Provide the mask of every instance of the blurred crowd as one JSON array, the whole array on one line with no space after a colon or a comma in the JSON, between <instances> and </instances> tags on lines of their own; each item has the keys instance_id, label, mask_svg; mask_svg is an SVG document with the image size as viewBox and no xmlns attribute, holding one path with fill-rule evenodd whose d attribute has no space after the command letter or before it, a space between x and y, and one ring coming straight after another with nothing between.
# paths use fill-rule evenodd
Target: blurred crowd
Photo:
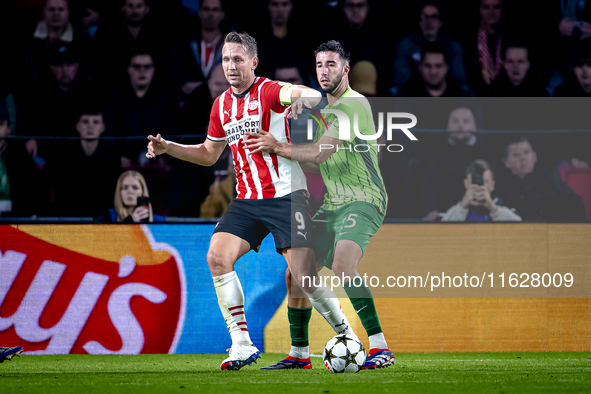
<instances>
[{"instance_id":1,"label":"blurred crowd","mask_svg":"<svg viewBox=\"0 0 591 394\"><path fill-rule=\"evenodd\" d=\"M351 52L351 87L368 97L417 98L516 98L565 97L583 108L591 95L591 0L460 0L440 2L348 0L4 0L0 6L0 39L3 55L0 65L0 216L92 217L100 221L133 221L169 217L219 217L233 194L234 180L229 151L208 169L168 157L146 160L147 135L159 134L185 144L204 141L213 100L229 87L220 64L223 38L229 31L246 31L257 39L260 63L256 75L317 88L313 52L320 43L336 38ZM461 103L446 109L440 122L418 122L418 127L440 129L440 133L424 133L417 144L405 144L402 154L382 154L380 163L390 198L388 219L453 220L544 220L577 221L591 219L590 133L568 133L557 153L552 137L515 133L521 128L490 115L483 106ZM150 198L139 214L125 205L121 182L127 170L146 193L136 195ZM490 136L483 129L513 129L513 134ZM317 200L321 199L321 186L312 185ZM581 121L577 129L590 128Z\"/></svg>"}]
</instances>

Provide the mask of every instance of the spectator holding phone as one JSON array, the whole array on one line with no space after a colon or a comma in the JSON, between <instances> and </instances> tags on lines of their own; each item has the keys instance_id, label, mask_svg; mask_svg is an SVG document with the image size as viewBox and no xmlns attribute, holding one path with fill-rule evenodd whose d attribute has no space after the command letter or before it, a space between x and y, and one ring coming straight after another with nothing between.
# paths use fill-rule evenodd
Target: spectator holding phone
<instances>
[{"instance_id":1,"label":"spectator holding phone","mask_svg":"<svg viewBox=\"0 0 591 394\"><path fill-rule=\"evenodd\" d=\"M102 214L96 221L103 222L114 223L121 222L125 223L144 222L164 222L164 217L153 214L153 209L150 201L148 188L145 180L141 173L131 170L122 173L118 179L114 199L114 208L109 209L107 213Z\"/></svg>"},{"instance_id":2,"label":"spectator holding phone","mask_svg":"<svg viewBox=\"0 0 591 394\"><path fill-rule=\"evenodd\" d=\"M476 160L469 165L466 169L466 176L464 180L464 184L466 191L463 197L459 203L451 207L442 217L442 221L490 222L491 221L522 221L521 217L509 208L502 206L499 198L492 198L491 194L494 190L495 184L493 171L489 163L483 160Z\"/></svg>"},{"instance_id":3,"label":"spectator holding phone","mask_svg":"<svg viewBox=\"0 0 591 394\"><path fill-rule=\"evenodd\" d=\"M53 198L50 207L53 215L64 217L93 217L99 209L105 209L112 205L115 183L122 171L120 150L115 142L100 138L105 131L102 108L95 102L89 99L78 112L77 122L75 127L80 139L61 141L44 156L47 160L44 172L50 183Z\"/></svg>"},{"instance_id":4,"label":"spectator holding phone","mask_svg":"<svg viewBox=\"0 0 591 394\"><path fill-rule=\"evenodd\" d=\"M459 106L450 111L447 123L447 133L432 133L424 138L425 144L431 144L422 169L422 175L418 176L420 188L420 199L416 202L410 202L414 205L420 205L421 210L416 213L424 212L428 213L423 217L423 221L436 221L441 217L441 213L448 209L465 190L462 186L463 174L467 166L472 162L481 158L490 158L490 149L485 149L482 136L477 129L476 110L470 101L466 101L466 106Z\"/></svg>"}]
</instances>

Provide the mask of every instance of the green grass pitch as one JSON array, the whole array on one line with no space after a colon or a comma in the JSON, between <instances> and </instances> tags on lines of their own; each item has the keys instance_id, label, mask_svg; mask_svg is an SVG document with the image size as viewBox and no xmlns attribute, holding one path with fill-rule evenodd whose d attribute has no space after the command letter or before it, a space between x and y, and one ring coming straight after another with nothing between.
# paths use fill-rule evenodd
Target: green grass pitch
<instances>
[{"instance_id":1,"label":"green grass pitch","mask_svg":"<svg viewBox=\"0 0 591 394\"><path fill-rule=\"evenodd\" d=\"M448 353L406 354L397 354L396 365L383 370L365 371L355 374L331 374L323 367L321 358L312 358L313 370L259 371L258 367L279 361L284 355L264 354L258 365L254 364L239 371L220 371L219 366L225 355L164 355L108 356L72 355L40 356L25 355L0 364L0 393L110 393L184 393L189 391L211 393L277 393L286 394L294 392L317 393L423 393L427 392L490 393L591 392L591 353Z\"/></svg>"}]
</instances>

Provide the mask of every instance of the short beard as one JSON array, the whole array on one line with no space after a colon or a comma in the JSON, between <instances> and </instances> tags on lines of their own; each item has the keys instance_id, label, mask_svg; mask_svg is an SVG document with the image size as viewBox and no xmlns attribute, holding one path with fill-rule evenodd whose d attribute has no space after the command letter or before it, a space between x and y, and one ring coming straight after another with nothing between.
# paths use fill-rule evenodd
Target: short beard
<instances>
[{"instance_id":1,"label":"short beard","mask_svg":"<svg viewBox=\"0 0 591 394\"><path fill-rule=\"evenodd\" d=\"M326 88L322 88L323 91L328 94L333 95L333 94L338 88L342 80L343 75L341 74L333 81L331 81L331 85Z\"/></svg>"}]
</instances>

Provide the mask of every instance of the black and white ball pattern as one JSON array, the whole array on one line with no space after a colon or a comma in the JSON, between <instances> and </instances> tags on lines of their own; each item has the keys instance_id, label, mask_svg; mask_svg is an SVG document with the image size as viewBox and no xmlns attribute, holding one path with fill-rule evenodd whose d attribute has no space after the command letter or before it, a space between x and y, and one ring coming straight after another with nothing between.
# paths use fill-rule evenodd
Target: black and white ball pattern
<instances>
[{"instance_id":1,"label":"black and white ball pattern","mask_svg":"<svg viewBox=\"0 0 591 394\"><path fill-rule=\"evenodd\" d=\"M364 364L366 359L366 353L363 345L358 339L348 335L342 334L331 338L327 343L324 349L323 356L324 364L329 371L333 373L358 372Z\"/></svg>"}]
</instances>

